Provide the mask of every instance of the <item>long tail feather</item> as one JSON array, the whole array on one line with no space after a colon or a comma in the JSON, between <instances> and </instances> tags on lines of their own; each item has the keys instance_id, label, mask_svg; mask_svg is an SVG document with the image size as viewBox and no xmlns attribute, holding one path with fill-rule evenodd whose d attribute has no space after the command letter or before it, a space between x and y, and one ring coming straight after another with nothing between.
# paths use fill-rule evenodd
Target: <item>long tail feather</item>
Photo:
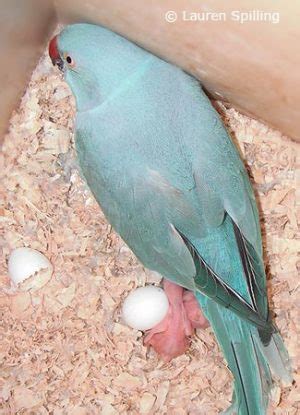
<instances>
[{"instance_id":1,"label":"long tail feather","mask_svg":"<svg viewBox=\"0 0 300 415\"><path fill-rule=\"evenodd\" d=\"M231 407L223 414L254 415L265 415L268 404L270 391L272 386L272 378L270 368L285 381L291 380L287 363L289 360L280 336L278 333L273 334L272 340L268 346L264 346L261 340L257 329L247 322L239 318L229 310L227 310L210 299L197 292L197 297L205 313L211 324L229 367L234 377L234 386L233 401Z\"/></svg>"}]
</instances>

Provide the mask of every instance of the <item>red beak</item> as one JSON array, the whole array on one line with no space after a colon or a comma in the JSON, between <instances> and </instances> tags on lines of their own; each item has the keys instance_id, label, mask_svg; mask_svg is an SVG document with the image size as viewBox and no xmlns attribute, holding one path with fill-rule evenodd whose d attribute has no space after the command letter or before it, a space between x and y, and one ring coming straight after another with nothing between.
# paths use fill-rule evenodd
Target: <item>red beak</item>
<instances>
[{"instance_id":1,"label":"red beak","mask_svg":"<svg viewBox=\"0 0 300 415\"><path fill-rule=\"evenodd\" d=\"M57 36L56 36L50 41L49 46L49 55L53 64L53 65L57 65L61 71L63 68L63 62L60 56L57 45Z\"/></svg>"}]
</instances>

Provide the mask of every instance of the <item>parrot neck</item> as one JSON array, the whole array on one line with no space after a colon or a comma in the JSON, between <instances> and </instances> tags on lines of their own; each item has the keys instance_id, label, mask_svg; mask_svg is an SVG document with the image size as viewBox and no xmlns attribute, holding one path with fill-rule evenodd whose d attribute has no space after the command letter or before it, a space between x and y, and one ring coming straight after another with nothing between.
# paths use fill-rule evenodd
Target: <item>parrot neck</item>
<instances>
[{"instance_id":1,"label":"parrot neck","mask_svg":"<svg viewBox=\"0 0 300 415\"><path fill-rule=\"evenodd\" d=\"M101 67L97 70L86 71L80 74L70 69L65 75L65 79L68 83L75 97L78 112L88 111L101 105L115 95L128 84L133 85L137 76L144 71L144 68L148 66L149 61L151 61L152 56L140 48L135 47L135 53L125 54L121 56L112 56L111 53L106 56L102 54L101 59ZM95 63L92 68L99 67L99 62Z\"/></svg>"}]
</instances>

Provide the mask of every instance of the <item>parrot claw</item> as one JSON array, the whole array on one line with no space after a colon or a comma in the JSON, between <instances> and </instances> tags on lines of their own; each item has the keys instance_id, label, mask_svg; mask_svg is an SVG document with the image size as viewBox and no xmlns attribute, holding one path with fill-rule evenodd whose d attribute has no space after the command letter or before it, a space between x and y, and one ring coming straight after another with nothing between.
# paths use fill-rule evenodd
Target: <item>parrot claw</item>
<instances>
[{"instance_id":1,"label":"parrot claw","mask_svg":"<svg viewBox=\"0 0 300 415\"><path fill-rule=\"evenodd\" d=\"M190 337L193 333L195 328L205 328L209 326L208 322L204 316L194 295L192 292L185 290L181 287L165 279L163 285L170 304L168 312L165 318L157 325L147 332L144 342L145 346L152 346L162 359L166 362L186 352L190 343Z\"/></svg>"}]
</instances>

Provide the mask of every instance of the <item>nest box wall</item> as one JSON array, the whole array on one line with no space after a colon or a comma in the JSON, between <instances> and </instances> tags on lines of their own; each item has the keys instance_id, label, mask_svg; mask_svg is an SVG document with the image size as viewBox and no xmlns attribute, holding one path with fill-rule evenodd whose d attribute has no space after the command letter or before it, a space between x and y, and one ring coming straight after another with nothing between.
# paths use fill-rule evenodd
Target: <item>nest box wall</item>
<instances>
[{"instance_id":1,"label":"nest box wall","mask_svg":"<svg viewBox=\"0 0 300 415\"><path fill-rule=\"evenodd\" d=\"M53 27L56 19L54 9L51 1L27 0L12 0L1 3L0 24L1 28L0 47L0 54L1 58L0 73L1 96L0 105L0 144L7 129L9 119L13 110L25 89L27 83L30 77L31 72L37 64L38 59L44 48L46 39Z\"/></svg>"}]
</instances>

